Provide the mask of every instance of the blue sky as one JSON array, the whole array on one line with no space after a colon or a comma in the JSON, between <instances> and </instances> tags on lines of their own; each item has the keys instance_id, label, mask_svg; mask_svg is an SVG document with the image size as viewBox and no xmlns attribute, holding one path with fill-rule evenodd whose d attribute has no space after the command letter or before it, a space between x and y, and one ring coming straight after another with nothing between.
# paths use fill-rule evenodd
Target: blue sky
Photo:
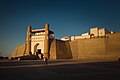
<instances>
[{"instance_id":1,"label":"blue sky","mask_svg":"<svg viewBox=\"0 0 120 80\"><path fill-rule=\"evenodd\" d=\"M45 23L49 23L50 24L50 28L55 32L55 36L56 38L60 38L64 36L80 35L85 32L88 32L91 27L104 27L111 31L113 31L120 32L120 1L118 0L0 0L0 45L0 52L5 56L9 56L16 46L25 43L25 41L27 26L29 23L32 27L32 29L34 29L43 28Z\"/></svg>"}]
</instances>

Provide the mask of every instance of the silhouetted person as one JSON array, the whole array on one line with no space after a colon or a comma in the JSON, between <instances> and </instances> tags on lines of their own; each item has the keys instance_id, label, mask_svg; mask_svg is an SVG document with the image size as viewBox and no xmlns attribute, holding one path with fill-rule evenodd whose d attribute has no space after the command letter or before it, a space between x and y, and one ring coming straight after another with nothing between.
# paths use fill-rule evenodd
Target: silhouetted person
<instances>
[{"instance_id":1,"label":"silhouetted person","mask_svg":"<svg viewBox=\"0 0 120 80\"><path fill-rule=\"evenodd\" d=\"M47 57L44 57L44 64L47 65L48 64L48 60Z\"/></svg>"}]
</instances>

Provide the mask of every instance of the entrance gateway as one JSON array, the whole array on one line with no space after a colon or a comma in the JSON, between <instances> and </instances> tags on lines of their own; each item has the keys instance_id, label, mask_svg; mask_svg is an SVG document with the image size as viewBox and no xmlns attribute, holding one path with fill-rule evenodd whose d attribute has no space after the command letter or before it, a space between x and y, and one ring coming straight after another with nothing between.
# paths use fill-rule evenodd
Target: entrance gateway
<instances>
[{"instance_id":1,"label":"entrance gateway","mask_svg":"<svg viewBox=\"0 0 120 80\"><path fill-rule=\"evenodd\" d=\"M39 45L40 47L39 43L36 43L34 47L34 55L38 55L36 56L40 59L43 59L43 54L41 53L41 49L38 48Z\"/></svg>"},{"instance_id":2,"label":"entrance gateway","mask_svg":"<svg viewBox=\"0 0 120 80\"><path fill-rule=\"evenodd\" d=\"M33 56L34 55L37 55L41 60L43 58L43 54L45 58L46 56L49 60L49 49L50 51L49 47L50 41L48 40L53 40L54 38L54 32L50 30L49 29L49 24L45 24L45 28L41 29L32 30L28 30L28 33L31 34L26 37L31 39L26 39L30 41L27 42L30 42L26 45L28 45L27 49L29 50L27 53L31 52Z\"/></svg>"}]
</instances>

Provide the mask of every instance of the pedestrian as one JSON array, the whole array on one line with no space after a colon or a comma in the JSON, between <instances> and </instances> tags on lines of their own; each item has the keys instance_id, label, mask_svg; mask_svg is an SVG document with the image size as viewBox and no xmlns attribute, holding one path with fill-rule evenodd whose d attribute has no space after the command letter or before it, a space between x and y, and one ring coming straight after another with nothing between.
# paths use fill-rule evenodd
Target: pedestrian
<instances>
[{"instance_id":1,"label":"pedestrian","mask_svg":"<svg viewBox=\"0 0 120 80\"><path fill-rule=\"evenodd\" d=\"M47 65L48 64L48 60L47 57L44 57L44 64Z\"/></svg>"}]
</instances>

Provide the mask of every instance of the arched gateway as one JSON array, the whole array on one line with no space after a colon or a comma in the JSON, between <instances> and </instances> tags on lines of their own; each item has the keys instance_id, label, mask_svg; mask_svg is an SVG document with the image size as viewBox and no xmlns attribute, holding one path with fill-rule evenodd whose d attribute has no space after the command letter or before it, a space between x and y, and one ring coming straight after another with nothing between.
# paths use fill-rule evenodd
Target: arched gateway
<instances>
[{"instance_id":1,"label":"arched gateway","mask_svg":"<svg viewBox=\"0 0 120 80\"><path fill-rule=\"evenodd\" d=\"M32 30L30 26L28 28L28 32L26 33L30 35L27 35L27 41L26 39L27 45L27 53L32 53L32 55L39 55L37 56L41 55L39 56L43 55L48 58L49 58L48 54L49 56L49 51L47 50L50 50L49 47L50 42L49 41L50 39L54 39L54 32L50 30L49 29L49 24L45 24L45 28L41 29ZM43 57L38 57L41 58Z\"/></svg>"},{"instance_id":2,"label":"arched gateway","mask_svg":"<svg viewBox=\"0 0 120 80\"><path fill-rule=\"evenodd\" d=\"M39 44L40 43L36 43L34 46L34 55L37 55L39 59L43 59L43 53L41 53L41 49L39 49L37 48Z\"/></svg>"}]
</instances>

